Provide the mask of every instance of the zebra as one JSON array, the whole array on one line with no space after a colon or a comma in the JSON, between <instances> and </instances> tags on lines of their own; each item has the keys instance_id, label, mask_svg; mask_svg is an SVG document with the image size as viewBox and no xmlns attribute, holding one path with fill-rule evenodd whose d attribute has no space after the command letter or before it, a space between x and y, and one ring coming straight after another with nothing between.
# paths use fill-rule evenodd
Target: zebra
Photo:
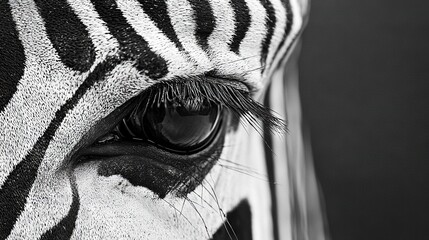
<instances>
[{"instance_id":1,"label":"zebra","mask_svg":"<svg viewBox=\"0 0 429 240\"><path fill-rule=\"evenodd\" d=\"M308 0L2 0L0 7L0 239L325 239L317 191L308 150L301 132L299 102L297 92L297 65L300 37L308 17Z\"/></svg>"}]
</instances>

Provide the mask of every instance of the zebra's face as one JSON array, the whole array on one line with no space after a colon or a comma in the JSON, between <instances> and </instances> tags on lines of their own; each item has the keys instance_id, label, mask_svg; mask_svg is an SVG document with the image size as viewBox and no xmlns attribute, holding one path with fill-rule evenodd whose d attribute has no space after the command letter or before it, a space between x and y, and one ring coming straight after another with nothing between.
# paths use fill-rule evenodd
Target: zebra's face
<instances>
[{"instance_id":1,"label":"zebra's face","mask_svg":"<svg viewBox=\"0 0 429 240\"><path fill-rule=\"evenodd\" d=\"M237 207L252 215L246 215L256 235L271 237L270 194L268 184L249 170L254 169L260 174L265 174L264 145L258 130L259 118L269 127L283 125L257 102L277 67L292 47L301 30L307 3L301 0L14 0L0 3L0 129L0 239L209 239L224 224L226 214ZM242 121L243 128L239 123L239 117L247 119L256 131Z\"/></svg>"}]
</instances>

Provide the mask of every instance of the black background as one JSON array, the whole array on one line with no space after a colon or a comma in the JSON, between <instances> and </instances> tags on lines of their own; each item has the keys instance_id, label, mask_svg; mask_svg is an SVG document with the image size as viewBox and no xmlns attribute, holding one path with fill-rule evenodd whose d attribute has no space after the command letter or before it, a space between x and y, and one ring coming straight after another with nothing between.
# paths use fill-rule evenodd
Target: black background
<instances>
[{"instance_id":1,"label":"black background","mask_svg":"<svg viewBox=\"0 0 429 240\"><path fill-rule=\"evenodd\" d=\"M300 87L305 120L310 129L314 157L317 174L324 193L331 237L335 240L364 239L429 239L429 100L429 1L369 0L313 0L310 21L304 36L300 65Z\"/></svg>"}]
</instances>

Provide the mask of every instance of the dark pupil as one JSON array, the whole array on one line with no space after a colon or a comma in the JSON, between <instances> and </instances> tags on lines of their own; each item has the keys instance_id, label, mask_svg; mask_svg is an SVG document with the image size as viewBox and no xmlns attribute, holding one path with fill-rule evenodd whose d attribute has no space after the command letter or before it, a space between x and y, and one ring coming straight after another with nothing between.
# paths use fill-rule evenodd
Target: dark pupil
<instances>
[{"instance_id":1,"label":"dark pupil","mask_svg":"<svg viewBox=\"0 0 429 240\"><path fill-rule=\"evenodd\" d=\"M175 151L188 152L197 150L205 146L212 139L216 132L219 121L220 112L217 105L207 102L195 104L191 100L185 104L177 103L166 103L147 108L144 112L135 112L130 116L129 120L124 122L125 128L133 138L146 139L162 147Z\"/></svg>"},{"instance_id":2,"label":"dark pupil","mask_svg":"<svg viewBox=\"0 0 429 240\"><path fill-rule=\"evenodd\" d=\"M218 117L218 110L216 106L213 107L208 104L191 109L178 104L166 104L156 108L149 108L145 115L143 125L148 138L159 144L169 148L186 150L187 149L194 149L200 147L209 138L215 127Z\"/></svg>"}]
</instances>

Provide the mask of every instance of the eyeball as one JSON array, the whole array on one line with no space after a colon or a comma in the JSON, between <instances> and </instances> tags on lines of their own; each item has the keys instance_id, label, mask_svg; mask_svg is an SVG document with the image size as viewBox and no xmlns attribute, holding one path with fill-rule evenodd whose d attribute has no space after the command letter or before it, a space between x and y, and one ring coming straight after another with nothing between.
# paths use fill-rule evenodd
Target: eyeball
<instances>
[{"instance_id":1,"label":"eyeball","mask_svg":"<svg viewBox=\"0 0 429 240\"><path fill-rule=\"evenodd\" d=\"M176 102L167 102L134 111L129 117L124 119L117 129L118 129L122 137L144 140L145 139L159 147L164 148L171 151L184 153L195 152L203 148L210 143L218 131L222 114L221 107L216 104L206 101L197 103L190 100L189 101L180 103Z\"/></svg>"}]
</instances>

